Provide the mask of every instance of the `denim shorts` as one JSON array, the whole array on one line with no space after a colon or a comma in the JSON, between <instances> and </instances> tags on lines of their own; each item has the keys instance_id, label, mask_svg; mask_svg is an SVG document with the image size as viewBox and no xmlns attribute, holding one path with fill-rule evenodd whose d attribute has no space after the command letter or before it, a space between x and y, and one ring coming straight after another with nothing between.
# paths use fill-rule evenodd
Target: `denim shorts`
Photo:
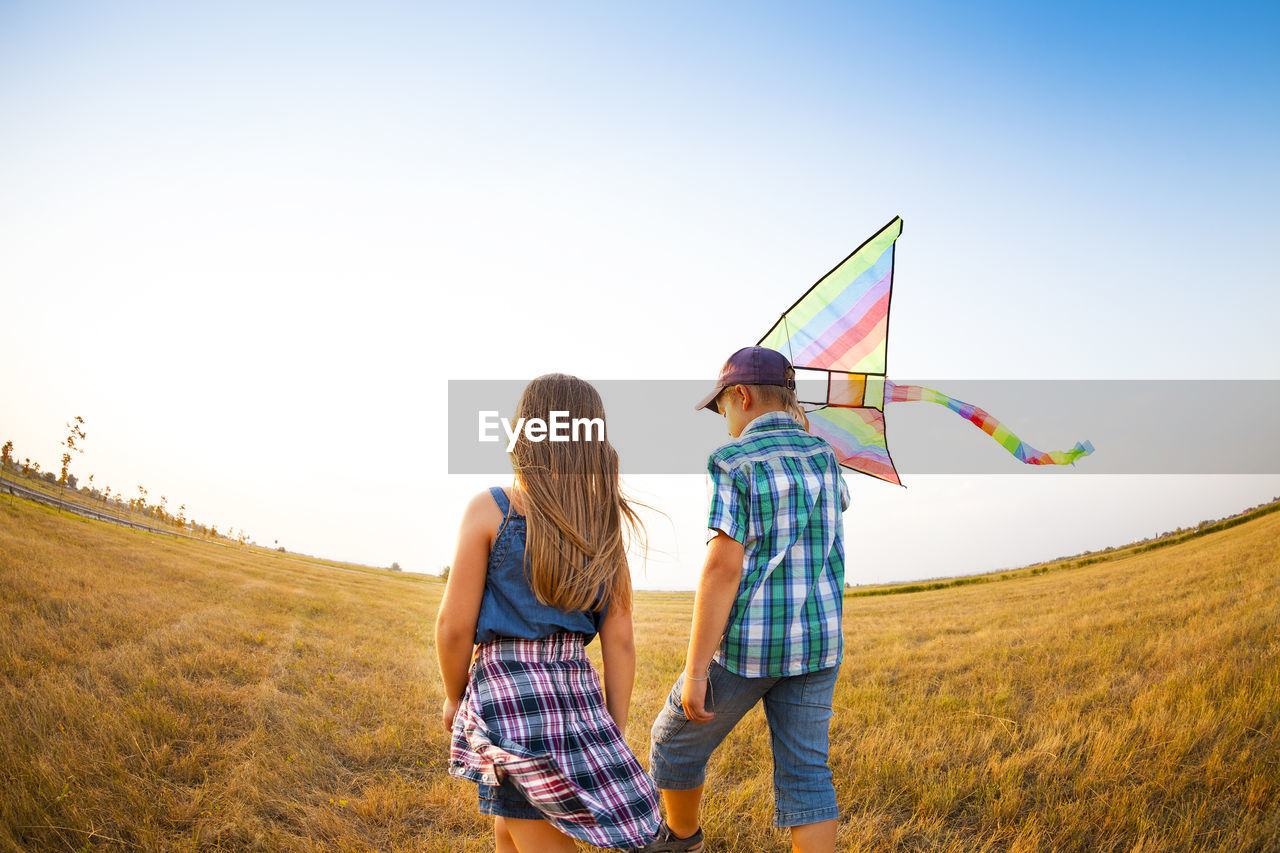
<instances>
[{"instance_id":1,"label":"denim shorts","mask_svg":"<svg viewBox=\"0 0 1280 853\"><path fill-rule=\"evenodd\" d=\"M650 772L659 789L690 790L705 782L705 767L712 753L746 713L762 700L771 738L775 804L774 825L783 828L838 818L838 809L828 758L833 696L839 665L797 676L753 678L738 676L713 661L709 672L707 709L714 712L714 719L705 723L691 722L684 714L680 700L684 676L678 678L652 729Z\"/></svg>"},{"instance_id":2,"label":"denim shorts","mask_svg":"<svg viewBox=\"0 0 1280 853\"><path fill-rule=\"evenodd\" d=\"M508 818L530 820L545 820L547 816L531 804L519 789L508 780L504 780L498 786L478 783L479 813Z\"/></svg>"}]
</instances>

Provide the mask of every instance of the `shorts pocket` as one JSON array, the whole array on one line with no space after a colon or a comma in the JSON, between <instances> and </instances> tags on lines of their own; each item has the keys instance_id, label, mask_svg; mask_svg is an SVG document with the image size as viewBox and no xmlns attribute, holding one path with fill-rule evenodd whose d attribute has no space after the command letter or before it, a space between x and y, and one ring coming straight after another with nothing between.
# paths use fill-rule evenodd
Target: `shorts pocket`
<instances>
[{"instance_id":1,"label":"shorts pocket","mask_svg":"<svg viewBox=\"0 0 1280 853\"><path fill-rule=\"evenodd\" d=\"M803 676L798 704L810 707L831 709L833 702L835 685L838 677L839 665L830 668L809 673Z\"/></svg>"},{"instance_id":2,"label":"shorts pocket","mask_svg":"<svg viewBox=\"0 0 1280 853\"><path fill-rule=\"evenodd\" d=\"M652 740L656 743L663 743L674 737L688 725L689 721L685 714L680 700L683 681L683 675L677 681L667 700L654 723L651 732Z\"/></svg>"}]
</instances>

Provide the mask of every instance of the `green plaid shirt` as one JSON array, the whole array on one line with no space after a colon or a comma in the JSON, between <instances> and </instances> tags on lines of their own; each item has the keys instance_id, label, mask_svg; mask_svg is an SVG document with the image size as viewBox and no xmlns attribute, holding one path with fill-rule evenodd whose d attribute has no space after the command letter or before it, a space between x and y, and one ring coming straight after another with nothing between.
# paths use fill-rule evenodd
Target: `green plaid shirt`
<instances>
[{"instance_id":1,"label":"green plaid shirt","mask_svg":"<svg viewBox=\"0 0 1280 853\"><path fill-rule=\"evenodd\" d=\"M711 492L708 540L719 530L745 545L742 577L716 660L729 670L744 677L772 677L797 675L837 665L842 659L842 614L844 571L842 512L849 506L849 495L834 453L828 442L803 430L792 417L782 412L769 412L748 424L739 438L717 449L707 461Z\"/></svg>"}]
</instances>

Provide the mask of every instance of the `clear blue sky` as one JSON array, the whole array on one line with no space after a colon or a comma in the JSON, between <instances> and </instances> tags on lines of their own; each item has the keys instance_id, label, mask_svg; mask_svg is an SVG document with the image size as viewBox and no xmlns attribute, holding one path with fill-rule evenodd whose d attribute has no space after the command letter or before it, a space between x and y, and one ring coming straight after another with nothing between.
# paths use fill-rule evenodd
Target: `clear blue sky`
<instances>
[{"instance_id":1,"label":"clear blue sky","mask_svg":"<svg viewBox=\"0 0 1280 853\"><path fill-rule=\"evenodd\" d=\"M801 290L895 213L904 216L888 363L897 378L1280 378L1275 250L1280 192L1280 9L1274 4L776 4L216 4L0 2L0 431L24 454L55 463L64 420L80 413L90 424L80 475L186 502L196 517L314 553L430 571L449 561L461 500L488 481L447 477L442 411L448 378L520 378L560 369L590 378L711 378L727 353L758 338ZM915 479L905 491L859 480L847 524L868 544L851 580L919 577L1003 566L1147 535L1280 494L1280 478L1007 477ZM695 475L636 482L674 521L655 523L655 539L673 556L655 561L646 584L688 585L700 558L703 482ZM1046 447L1085 436L1046 436Z\"/></svg>"}]
</instances>

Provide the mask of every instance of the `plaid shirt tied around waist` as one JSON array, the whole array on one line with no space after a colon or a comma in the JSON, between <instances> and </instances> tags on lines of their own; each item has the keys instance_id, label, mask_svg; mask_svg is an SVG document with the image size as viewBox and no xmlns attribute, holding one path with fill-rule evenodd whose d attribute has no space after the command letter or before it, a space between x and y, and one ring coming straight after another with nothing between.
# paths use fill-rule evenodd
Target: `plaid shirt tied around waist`
<instances>
[{"instance_id":1,"label":"plaid shirt tied around waist","mask_svg":"<svg viewBox=\"0 0 1280 853\"><path fill-rule=\"evenodd\" d=\"M784 412L769 412L748 424L738 439L717 449L708 460L710 499L708 541L720 530L744 545L743 574L716 660L728 670L744 677L776 677L798 675L837 665L841 660L844 563L842 512L849 506L849 494L834 453L826 441L803 430L798 422Z\"/></svg>"},{"instance_id":2,"label":"plaid shirt tied around waist","mask_svg":"<svg viewBox=\"0 0 1280 853\"><path fill-rule=\"evenodd\" d=\"M606 710L598 677L586 655L581 634L562 633L539 639L503 638L480 645L454 721L449 774L494 786L507 779L559 830L600 848L639 847L653 839L659 826L657 791Z\"/></svg>"}]
</instances>

